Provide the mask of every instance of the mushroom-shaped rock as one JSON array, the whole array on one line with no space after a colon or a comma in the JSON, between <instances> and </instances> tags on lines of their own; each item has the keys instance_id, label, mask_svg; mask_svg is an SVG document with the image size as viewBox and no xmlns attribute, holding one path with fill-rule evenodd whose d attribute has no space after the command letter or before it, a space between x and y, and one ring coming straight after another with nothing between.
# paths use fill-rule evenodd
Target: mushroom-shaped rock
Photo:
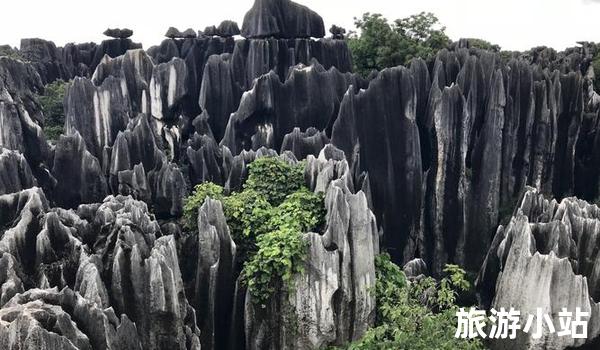
<instances>
[{"instance_id":1,"label":"mushroom-shaped rock","mask_svg":"<svg viewBox=\"0 0 600 350\"><path fill-rule=\"evenodd\" d=\"M217 28L217 32L219 36L224 37L232 37L240 34L241 33L239 28L237 22L229 20L224 20Z\"/></svg>"},{"instance_id":2,"label":"mushroom-shaped rock","mask_svg":"<svg viewBox=\"0 0 600 350\"><path fill-rule=\"evenodd\" d=\"M249 38L264 38L268 37L285 38L308 38L310 37L321 38L325 36L325 32L323 20L317 13L302 5L293 2L289 0L255 0L254 5L245 16L241 32L244 37Z\"/></svg>"},{"instance_id":3,"label":"mushroom-shaped rock","mask_svg":"<svg viewBox=\"0 0 600 350\"><path fill-rule=\"evenodd\" d=\"M213 26L208 26L204 29L203 34L206 36L218 36L219 34L218 30L216 26L212 25Z\"/></svg>"},{"instance_id":4,"label":"mushroom-shaped rock","mask_svg":"<svg viewBox=\"0 0 600 350\"><path fill-rule=\"evenodd\" d=\"M169 27L166 33L165 32L165 37L173 39L182 37L182 34L180 30L174 27Z\"/></svg>"},{"instance_id":5,"label":"mushroom-shaped rock","mask_svg":"<svg viewBox=\"0 0 600 350\"><path fill-rule=\"evenodd\" d=\"M191 28L189 28L187 29L181 33L181 37L187 39L192 39L197 37L197 34L195 30Z\"/></svg>"},{"instance_id":6,"label":"mushroom-shaped rock","mask_svg":"<svg viewBox=\"0 0 600 350\"><path fill-rule=\"evenodd\" d=\"M104 35L110 37L117 39L124 39L129 38L133 35L133 31L131 29L123 28L109 28L103 32Z\"/></svg>"}]
</instances>

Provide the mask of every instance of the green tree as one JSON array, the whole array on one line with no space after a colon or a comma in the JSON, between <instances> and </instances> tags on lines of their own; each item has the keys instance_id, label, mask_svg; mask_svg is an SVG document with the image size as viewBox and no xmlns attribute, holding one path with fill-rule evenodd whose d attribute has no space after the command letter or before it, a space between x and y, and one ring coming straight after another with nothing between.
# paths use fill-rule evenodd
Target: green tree
<instances>
[{"instance_id":1,"label":"green tree","mask_svg":"<svg viewBox=\"0 0 600 350\"><path fill-rule=\"evenodd\" d=\"M44 124L44 130L46 137L50 140L57 140L63 131L65 120L63 102L68 84L68 83L61 80L58 80L54 82L46 85L44 95L40 96L39 99L45 119Z\"/></svg>"},{"instance_id":2,"label":"green tree","mask_svg":"<svg viewBox=\"0 0 600 350\"><path fill-rule=\"evenodd\" d=\"M381 70L387 67L393 67L399 65L407 65L411 59L418 57L428 59L434 56L439 50L447 47L451 43L445 32L445 27L440 24L438 19L434 14L426 12L421 13L397 20L390 24L382 15L366 13L360 18L355 18L355 25L359 32L351 33L348 42L353 58L355 71L365 76L373 70Z\"/></svg>"},{"instance_id":3,"label":"green tree","mask_svg":"<svg viewBox=\"0 0 600 350\"><path fill-rule=\"evenodd\" d=\"M469 38L465 40L467 40L469 44L469 47L474 48L496 52L500 52L502 48L498 45L482 39L474 38Z\"/></svg>"}]
</instances>

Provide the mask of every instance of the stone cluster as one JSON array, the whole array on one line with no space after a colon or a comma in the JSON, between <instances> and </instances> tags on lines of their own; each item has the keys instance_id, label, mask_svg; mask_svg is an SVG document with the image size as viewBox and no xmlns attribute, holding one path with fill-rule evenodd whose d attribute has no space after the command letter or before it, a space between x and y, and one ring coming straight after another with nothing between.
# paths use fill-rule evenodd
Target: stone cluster
<instances>
[{"instance_id":1,"label":"stone cluster","mask_svg":"<svg viewBox=\"0 0 600 350\"><path fill-rule=\"evenodd\" d=\"M23 39L19 53L24 59L0 57L0 349L37 349L41 343L48 349L317 349L358 340L375 321L375 256L385 249L412 280L428 274L439 276L448 262L479 272L478 289L485 307L517 306L528 312L540 302L553 315L563 307L580 307L592 313L589 335L600 335L597 224L600 219L598 207L585 203L600 197L600 96L593 90L592 44L559 53L544 47L507 59L496 52L475 49L465 40L439 52L430 62L417 58L406 67L392 67L365 77L352 73L352 58L341 27L333 26L327 39L322 18L310 9L287 0L256 0L239 29L237 22L227 21L199 32L169 27L161 44L144 50L131 40L131 29L108 29L103 43L69 44L62 48L42 39ZM261 157L280 157L290 163L304 161L306 187L325 194L326 224L322 232L304 232L308 247L304 272L293 276L294 293L278 291L263 309L254 304L237 269L237 244L229 231L221 203L208 198L198 210L197 231L182 225L184 199L195 185L210 181L223 186L228 194L242 189L251 162ZM43 129L45 119L38 99L47 84L60 79L70 81L64 101L65 126L57 142L47 142ZM520 334L517 343L494 342L494 348L534 349L550 343L556 350L585 344L545 334L541 340Z\"/></svg>"}]
</instances>

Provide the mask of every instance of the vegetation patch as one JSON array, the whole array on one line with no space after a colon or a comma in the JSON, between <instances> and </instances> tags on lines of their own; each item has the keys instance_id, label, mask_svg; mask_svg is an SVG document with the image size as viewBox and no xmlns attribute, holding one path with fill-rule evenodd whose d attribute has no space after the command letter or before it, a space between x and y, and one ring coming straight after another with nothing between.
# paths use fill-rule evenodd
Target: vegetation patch
<instances>
[{"instance_id":1,"label":"vegetation patch","mask_svg":"<svg viewBox=\"0 0 600 350\"><path fill-rule=\"evenodd\" d=\"M45 117L43 130L48 140L58 140L59 137L63 132L65 120L63 102L65 96L68 83L61 80L58 80L54 82L46 85L44 95L38 97Z\"/></svg>"},{"instance_id":2,"label":"vegetation patch","mask_svg":"<svg viewBox=\"0 0 600 350\"><path fill-rule=\"evenodd\" d=\"M384 254L376 257L376 268L377 274L375 291L377 303L376 318L376 327L369 330L361 340L351 344L347 348L352 350L373 349L398 349L427 350L431 349L446 350L477 350L486 348L480 340L467 340L455 338L457 305L456 300L458 294L469 290L471 286L467 280L465 271L455 265L447 265L444 271L448 275L439 281L429 277L409 283L401 268L391 262L389 255Z\"/></svg>"},{"instance_id":3,"label":"vegetation patch","mask_svg":"<svg viewBox=\"0 0 600 350\"><path fill-rule=\"evenodd\" d=\"M302 233L320 230L325 222L325 214L324 197L322 193L312 193L304 184L304 163L290 164L277 157L266 157L257 159L249 165L249 176L241 192L226 195L222 187L212 183L204 183L197 186L191 196L186 199L184 207L185 226L192 231L196 230L198 210L207 197L221 201L230 232L237 246L238 270L246 283L255 304L264 306L275 292L283 288L290 288L293 275L302 271L307 245Z\"/></svg>"},{"instance_id":4,"label":"vegetation patch","mask_svg":"<svg viewBox=\"0 0 600 350\"><path fill-rule=\"evenodd\" d=\"M276 157L264 157L256 160L249 165L249 175L243 189L254 190L266 199L273 205L278 205L282 203L287 196L299 190L305 186L304 175L305 162L299 162L296 164L290 164Z\"/></svg>"},{"instance_id":5,"label":"vegetation patch","mask_svg":"<svg viewBox=\"0 0 600 350\"><path fill-rule=\"evenodd\" d=\"M361 18L355 18L355 26L361 33L350 33L348 43L351 50L356 72L366 76L373 70L381 70L385 68L408 64L411 59L419 57L426 60L435 56L439 50L448 47L451 41L445 33L445 27L441 25L437 17L431 13L423 12L412 16L395 20L392 24L380 14L365 13Z\"/></svg>"}]
</instances>

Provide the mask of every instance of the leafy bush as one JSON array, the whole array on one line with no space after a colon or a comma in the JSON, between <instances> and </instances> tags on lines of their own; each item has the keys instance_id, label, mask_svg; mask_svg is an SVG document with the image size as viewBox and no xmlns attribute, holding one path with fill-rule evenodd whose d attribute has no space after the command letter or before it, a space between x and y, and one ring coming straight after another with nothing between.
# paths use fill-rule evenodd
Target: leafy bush
<instances>
[{"instance_id":1,"label":"leafy bush","mask_svg":"<svg viewBox=\"0 0 600 350\"><path fill-rule=\"evenodd\" d=\"M269 299L281 286L288 287L295 273L299 273L303 271L303 262L305 258L307 245L307 241L303 239L301 233L289 227L283 227L273 231L259 236L256 243L258 250L245 265L244 270L244 275L249 291L253 298L254 303L260 305L265 305Z\"/></svg>"},{"instance_id":2,"label":"leafy bush","mask_svg":"<svg viewBox=\"0 0 600 350\"><path fill-rule=\"evenodd\" d=\"M197 229L197 222L198 210L202 205L207 197L217 200L221 200L224 196L223 193L224 191L223 187L210 182L206 182L195 186L193 193L184 200L184 204L183 213L185 225L188 229L193 230Z\"/></svg>"},{"instance_id":3,"label":"leafy bush","mask_svg":"<svg viewBox=\"0 0 600 350\"><path fill-rule=\"evenodd\" d=\"M325 222L325 217L326 213L324 205L324 195L321 193L316 194L305 189L302 189L286 197L283 203L276 208L274 214L269 223L271 227L285 228L289 228L297 231L304 232L317 229L323 226Z\"/></svg>"},{"instance_id":4,"label":"leafy bush","mask_svg":"<svg viewBox=\"0 0 600 350\"><path fill-rule=\"evenodd\" d=\"M498 45L482 39L474 38L469 38L465 40L467 40L470 46L468 47L481 49L496 52L500 52L502 48Z\"/></svg>"},{"instance_id":5,"label":"leafy bush","mask_svg":"<svg viewBox=\"0 0 600 350\"><path fill-rule=\"evenodd\" d=\"M375 290L377 305L376 327L369 330L362 339L349 345L348 349L356 350L361 349L407 349L470 350L485 349L479 340L470 340L458 339L454 337L456 326L456 299L457 293L470 288L470 284L465 278L465 272L456 265L448 265L444 271L449 275L438 282L431 278L426 278L414 283L408 283L406 277L400 268L392 263L388 255L384 254L376 258L376 264L377 276Z\"/></svg>"},{"instance_id":6,"label":"leafy bush","mask_svg":"<svg viewBox=\"0 0 600 350\"><path fill-rule=\"evenodd\" d=\"M431 13L423 12L409 17L397 20L390 24L382 15L366 13L359 19L355 17L355 24L360 33L352 33L349 38L348 44L352 53L355 71L366 77L373 70L381 70L387 67L393 67L399 65L407 65L411 59L418 57L428 59L432 57L440 50L448 46L450 41L445 32L445 27L441 26L436 16Z\"/></svg>"},{"instance_id":7,"label":"leafy bush","mask_svg":"<svg viewBox=\"0 0 600 350\"><path fill-rule=\"evenodd\" d=\"M278 158L259 158L249 165L249 176L243 191L226 196L222 187L211 183L204 183L196 186L191 196L185 200L184 211L185 226L192 231L197 229L197 213L207 196L221 201L229 229L237 246L237 268L241 273L256 304L264 305L275 291L288 287L293 275L301 271L306 251L306 243L301 234L310 231L316 231L324 225L325 217L324 197L322 193L316 194L309 191L304 185L304 163L292 165Z\"/></svg>"},{"instance_id":8,"label":"leafy bush","mask_svg":"<svg viewBox=\"0 0 600 350\"><path fill-rule=\"evenodd\" d=\"M65 120L63 102L68 84L68 83L61 80L58 80L54 82L46 85L44 95L40 96L39 99L45 118L44 127L45 136L50 140L57 140L63 131Z\"/></svg>"},{"instance_id":9,"label":"leafy bush","mask_svg":"<svg viewBox=\"0 0 600 350\"><path fill-rule=\"evenodd\" d=\"M253 190L246 190L240 193L235 193L223 200L224 213L233 238L237 246L238 261L242 264L257 250L255 242L258 237L270 231L269 223L273 215L273 208L267 200L257 192Z\"/></svg>"},{"instance_id":10,"label":"leafy bush","mask_svg":"<svg viewBox=\"0 0 600 350\"><path fill-rule=\"evenodd\" d=\"M294 165L290 164L276 157L263 157L256 160L249 165L249 177L244 185L244 189L254 190L267 199L269 203L276 206L282 203L287 196L301 189L304 185L304 163L300 162Z\"/></svg>"}]
</instances>

